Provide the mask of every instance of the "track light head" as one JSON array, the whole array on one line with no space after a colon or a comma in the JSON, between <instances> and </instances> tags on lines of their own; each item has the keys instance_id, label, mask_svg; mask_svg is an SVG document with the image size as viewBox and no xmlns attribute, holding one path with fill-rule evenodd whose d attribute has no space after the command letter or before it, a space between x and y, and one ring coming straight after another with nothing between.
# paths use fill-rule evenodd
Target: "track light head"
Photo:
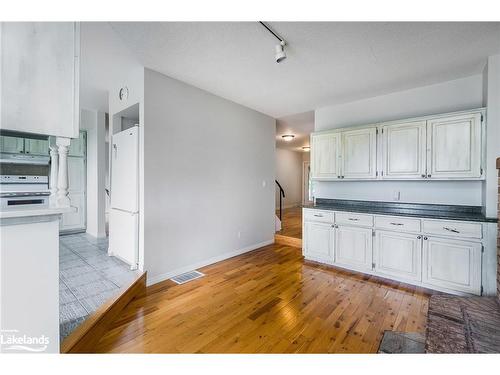
<instances>
[{"instance_id":1,"label":"track light head","mask_svg":"<svg viewBox=\"0 0 500 375\"><path fill-rule=\"evenodd\" d=\"M275 59L276 63L279 63L286 59L287 56L284 50L285 43L283 40L280 44L276 45L275 50Z\"/></svg>"}]
</instances>

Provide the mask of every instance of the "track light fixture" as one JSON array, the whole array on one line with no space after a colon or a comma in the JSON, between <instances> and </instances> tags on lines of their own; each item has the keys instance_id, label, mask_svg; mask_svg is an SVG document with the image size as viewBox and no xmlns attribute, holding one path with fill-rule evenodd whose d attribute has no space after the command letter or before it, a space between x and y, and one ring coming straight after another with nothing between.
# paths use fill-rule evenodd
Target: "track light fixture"
<instances>
[{"instance_id":1,"label":"track light fixture","mask_svg":"<svg viewBox=\"0 0 500 375\"><path fill-rule=\"evenodd\" d=\"M286 46L286 41L269 27L266 23L259 21L259 23L269 31L274 37L278 39L280 43L279 44L275 46L275 59L276 63L279 63L286 59L287 57L284 47Z\"/></svg>"},{"instance_id":2,"label":"track light fixture","mask_svg":"<svg viewBox=\"0 0 500 375\"><path fill-rule=\"evenodd\" d=\"M282 139L285 141L292 141L294 139L295 135L291 134L284 134L286 135L282 135Z\"/></svg>"}]
</instances>

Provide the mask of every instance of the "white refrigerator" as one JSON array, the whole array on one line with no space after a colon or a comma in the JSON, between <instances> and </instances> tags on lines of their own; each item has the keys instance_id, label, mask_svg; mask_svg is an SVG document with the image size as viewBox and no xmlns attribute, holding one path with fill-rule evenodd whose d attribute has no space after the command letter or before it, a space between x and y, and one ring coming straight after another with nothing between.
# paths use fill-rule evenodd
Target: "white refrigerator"
<instances>
[{"instance_id":1,"label":"white refrigerator","mask_svg":"<svg viewBox=\"0 0 500 375\"><path fill-rule=\"evenodd\" d=\"M112 136L111 163L111 184L110 194L111 202L109 216L109 247L108 254L117 257L130 265L132 270L138 268L138 257L139 253L138 246L139 200L139 126L134 126Z\"/></svg>"}]
</instances>

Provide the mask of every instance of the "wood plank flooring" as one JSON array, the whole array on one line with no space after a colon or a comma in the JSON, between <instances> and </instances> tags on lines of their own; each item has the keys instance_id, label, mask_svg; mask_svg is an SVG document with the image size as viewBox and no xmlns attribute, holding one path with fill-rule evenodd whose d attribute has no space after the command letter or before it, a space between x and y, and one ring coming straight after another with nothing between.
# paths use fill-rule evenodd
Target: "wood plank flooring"
<instances>
[{"instance_id":1,"label":"wood plank flooring","mask_svg":"<svg viewBox=\"0 0 500 375\"><path fill-rule=\"evenodd\" d=\"M294 207L292 208L284 209L282 216L282 229L275 234L296 238L302 239L302 207ZM279 211L277 211L277 215L279 216Z\"/></svg>"},{"instance_id":2,"label":"wood plank flooring","mask_svg":"<svg viewBox=\"0 0 500 375\"><path fill-rule=\"evenodd\" d=\"M95 352L195 353L372 353L377 351L384 330L424 332L429 298L428 290L361 274L357 274L304 261L299 249L281 245L272 245L201 269L207 276L179 286L167 281L148 287L145 296L131 302L121 313L97 345Z\"/></svg>"}]
</instances>

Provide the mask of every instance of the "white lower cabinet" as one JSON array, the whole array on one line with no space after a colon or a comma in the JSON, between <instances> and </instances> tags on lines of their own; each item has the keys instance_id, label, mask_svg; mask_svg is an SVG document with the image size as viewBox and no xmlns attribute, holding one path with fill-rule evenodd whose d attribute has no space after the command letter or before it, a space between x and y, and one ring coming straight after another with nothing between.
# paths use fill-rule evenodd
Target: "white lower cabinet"
<instances>
[{"instance_id":1,"label":"white lower cabinet","mask_svg":"<svg viewBox=\"0 0 500 375\"><path fill-rule=\"evenodd\" d=\"M351 226L337 226L335 233L335 263L340 265L359 270L372 270L372 229L363 228Z\"/></svg>"},{"instance_id":2,"label":"white lower cabinet","mask_svg":"<svg viewBox=\"0 0 500 375\"><path fill-rule=\"evenodd\" d=\"M446 292L481 295L482 251L481 233L483 224L475 222L445 221L422 218L364 214L304 209L304 219L303 254L306 259L337 265L344 268L392 279ZM447 227L451 230L440 230Z\"/></svg>"},{"instance_id":3,"label":"white lower cabinet","mask_svg":"<svg viewBox=\"0 0 500 375\"><path fill-rule=\"evenodd\" d=\"M304 256L310 259L320 261L324 261L328 263L332 263L334 259L333 256L333 246L334 232L332 224L317 222L306 222L304 225Z\"/></svg>"},{"instance_id":4,"label":"white lower cabinet","mask_svg":"<svg viewBox=\"0 0 500 375\"><path fill-rule=\"evenodd\" d=\"M378 230L376 233L375 253L374 258L375 268L376 272L391 277L415 281L421 281L422 240L422 235L383 231Z\"/></svg>"},{"instance_id":5,"label":"white lower cabinet","mask_svg":"<svg viewBox=\"0 0 500 375\"><path fill-rule=\"evenodd\" d=\"M481 253L482 247L480 243L459 240L455 240L432 237L424 237L424 241L423 262L424 266L423 275L423 282L428 285L470 293L481 294Z\"/></svg>"}]
</instances>

